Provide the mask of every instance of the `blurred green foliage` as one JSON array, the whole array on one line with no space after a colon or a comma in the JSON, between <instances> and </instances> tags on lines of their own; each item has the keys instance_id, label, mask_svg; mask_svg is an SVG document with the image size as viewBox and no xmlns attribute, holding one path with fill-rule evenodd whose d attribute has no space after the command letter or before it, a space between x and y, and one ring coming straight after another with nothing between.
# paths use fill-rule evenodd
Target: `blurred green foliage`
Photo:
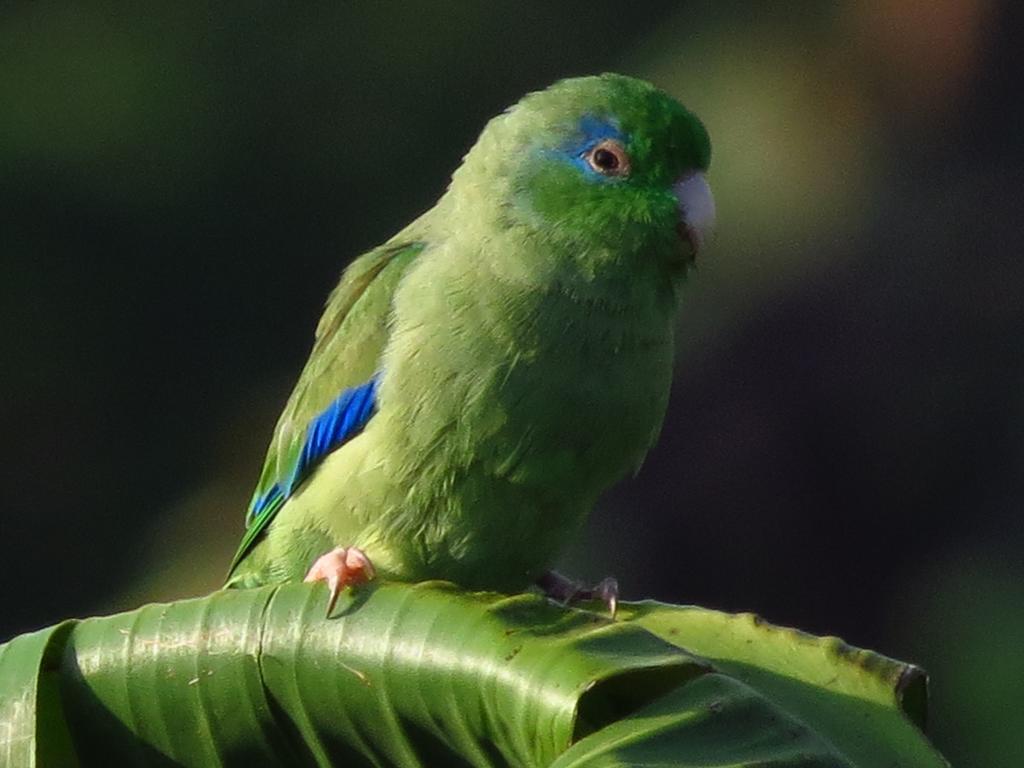
<instances>
[{"instance_id":1,"label":"blurred green foliage","mask_svg":"<svg viewBox=\"0 0 1024 768\"><path fill-rule=\"evenodd\" d=\"M1024 636L1024 580L1020 578L1019 552L1008 552L997 542L986 548L953 548L919 569L903 588L900 605L906 611L892 617L892 627L900 650L929 660L932 687L932 732L948 746L946 755L953 765L980 765L1005 766L1024 765L1024 742L1020 734L1019 684L1024 678L1024 661L1020 641Z\"/></svg>"}]
</instances>

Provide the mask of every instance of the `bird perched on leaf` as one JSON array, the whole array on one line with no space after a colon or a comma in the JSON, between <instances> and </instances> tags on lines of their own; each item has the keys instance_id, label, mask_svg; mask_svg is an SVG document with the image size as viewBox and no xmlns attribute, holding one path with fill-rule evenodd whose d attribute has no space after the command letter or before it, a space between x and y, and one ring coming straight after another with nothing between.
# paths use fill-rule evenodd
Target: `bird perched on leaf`
<instances>
[{"instance_id":1,"label":"bird perched on leaf","mask_svg":"<svg viewBox=\"0 0 1024 768\"><path fill-rule=\"evenodd\" d=\"M715 209L704 175L710 160L710 139L699 120L675 100L646 82L617 74L568 79L528 96L489 122L436 205L382 245L352 261L328 300L310 357L281 416L247 516L247 529L231 567L227 586L249 586L302 579L328 581L331 607L343 587L378 576L399 580L447 579L468 588L515 591L537 581L551 594L570 598L576 587L548 569L564 544L577 532L601 492L639 466L659 434L673 373L673 338L680 287L712 221ZM615 583L606 581L597 592L614 606Z\"/></svg>"}]
</instances>

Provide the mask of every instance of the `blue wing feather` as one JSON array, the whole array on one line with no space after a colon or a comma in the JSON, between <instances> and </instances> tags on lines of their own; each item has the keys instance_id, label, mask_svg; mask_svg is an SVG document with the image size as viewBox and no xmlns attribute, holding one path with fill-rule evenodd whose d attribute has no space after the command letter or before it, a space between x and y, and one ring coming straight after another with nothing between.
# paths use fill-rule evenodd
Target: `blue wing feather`
<instances>
[{"instance_id":1,"label":"blue wing feather","mask_svg":"<svg viewBox=\"0 0 1024 768\"><path fill-rule=\"evenodd\" d=\"M250 510L250 519L255 520L280 497L282 501L287 499L324 457L359 433L372 417L376 402L378 375L364 384L344 390L324 411L311 422L306 431L302 449L294 466L285 478L274 484L266 493L254 500Z\"/></svg>"},{"instance_id":2,"label":"blue wing feather","mask_svg":"<svg viewBox=\"0 0 1024 768\"><path fill-rule=\"evenodd\" d=\"M232 571L260 533L264 530L278 510L324 458L360 432L370 420L375 412L379 375L375 375L367 383L344 390L327 408L311 421L306 430L301 450L297 455L294 466L264 493L253 500L247 518L247 530L232 566Z\"/></svg>"},{"instance_id":3,"label":"blue wing feather","mask_svg":"<svg viewBox=\"0 0 1024 768\"><path fill-rule=\"evenodd\" d=\"M287 497L305 477L325 456L362 430L372 415L375 404L378 377L374 376L367 383L346 390L337 398L310 424L299 459L288 480L284 492Z\"/></svg>"}]
</instances>

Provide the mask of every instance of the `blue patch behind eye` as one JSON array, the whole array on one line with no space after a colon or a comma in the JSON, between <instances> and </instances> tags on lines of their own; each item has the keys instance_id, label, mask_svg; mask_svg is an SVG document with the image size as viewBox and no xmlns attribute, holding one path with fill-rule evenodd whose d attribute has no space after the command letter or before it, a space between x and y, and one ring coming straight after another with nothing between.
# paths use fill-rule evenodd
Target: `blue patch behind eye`
<instances>
[{"instance_id":1,"label":"blue patch behind eye","mask_svg":"<svg viewBox=\"0 0 1024 768\"><path fill-rule=\"evenodd\" d=\"M608 177L594 170L586 160L585 156L595 145L610 138L626 144L626 137L611 119L597 117L592 115L586 115L580 120L578 133L573 142L564 147L563 151L568 158L590 176L596 179L608 180Z\"/></svg>"}]
</instances>

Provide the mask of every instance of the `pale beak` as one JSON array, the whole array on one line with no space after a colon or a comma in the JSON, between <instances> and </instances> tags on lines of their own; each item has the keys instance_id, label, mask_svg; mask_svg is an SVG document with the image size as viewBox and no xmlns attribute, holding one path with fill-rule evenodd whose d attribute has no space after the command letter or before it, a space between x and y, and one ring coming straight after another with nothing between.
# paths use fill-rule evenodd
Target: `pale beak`
<instances>
[{"instance_id":1,"label":"pale beak","mask_svg":"<svg viewBox=\"0 0 1024 768\"><path fill-rule=\"evenodd\" d=\"M673 191L678 203L680 218L679 230L680 236L688 240L695 256L700 251L712 232L715 220L715 205L713 195L703 173L693 170L680 178L673 186Z\"/></svg>"}]
</instances>

